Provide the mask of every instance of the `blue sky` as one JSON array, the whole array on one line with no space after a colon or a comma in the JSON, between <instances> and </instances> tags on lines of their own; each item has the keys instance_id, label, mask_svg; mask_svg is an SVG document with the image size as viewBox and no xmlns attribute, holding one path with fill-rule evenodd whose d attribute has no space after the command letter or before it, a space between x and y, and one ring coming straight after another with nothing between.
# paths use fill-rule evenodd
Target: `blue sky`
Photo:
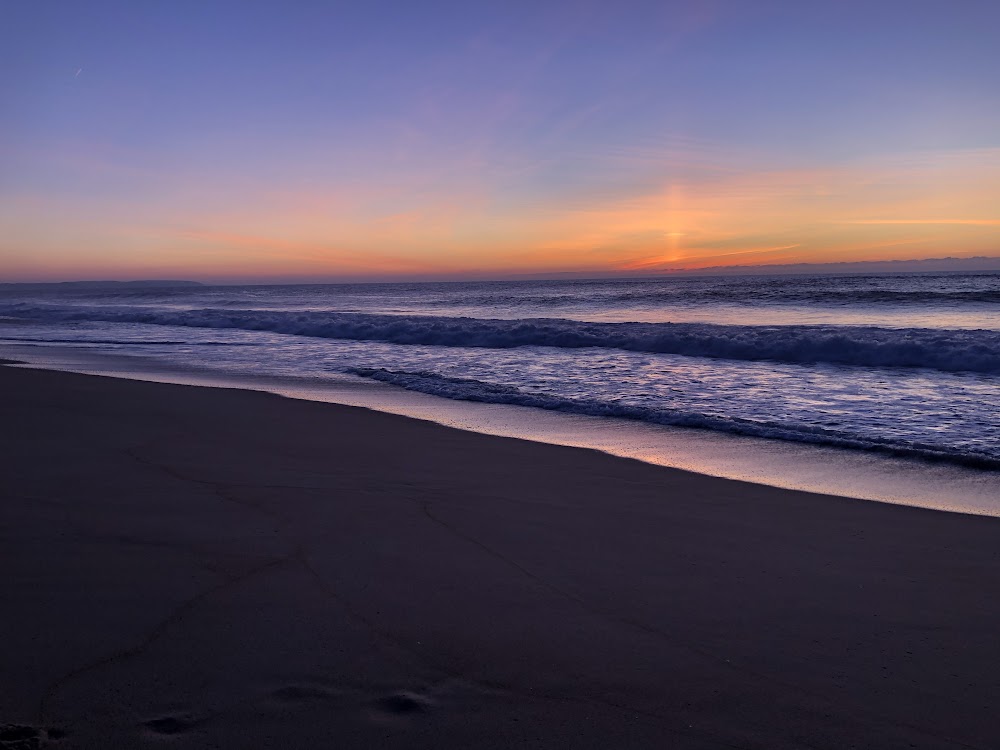
<instances>
[{"instance_id":1,"label":"blue sky","mask_svg":"<svg viewBox=\"0 0 1000 750\"><path fill-rule=\"evenodd\" d=\"M744 259L762 263L1000 254L1000 50L1000 2L619 2L477 3L44 2L4 2L0 27L0 229L0 256L11 278L165 274L212 278L371 277L694 267Z\"/></svg>"}]
</instances>

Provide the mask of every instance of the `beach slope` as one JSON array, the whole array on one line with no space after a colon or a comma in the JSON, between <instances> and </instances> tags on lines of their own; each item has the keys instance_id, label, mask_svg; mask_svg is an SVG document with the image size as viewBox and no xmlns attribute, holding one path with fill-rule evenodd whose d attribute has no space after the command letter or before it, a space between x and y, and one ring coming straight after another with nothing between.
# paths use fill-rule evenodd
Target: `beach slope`
<instances>
[{"instance_id":1,"label":"beach slope","mask_svg":"<svg viewBox=\"0 0 1000 750\"><path fill-rule=\"evenodd\" d=\"M1000 521L784 490L691 474L592 452L469 433L397 416L252 392L148 383L0 366L0 728L0 747L172 747L627 748L996 748L1000 739L1000 636Z\"/></svg>"}]
</instances>

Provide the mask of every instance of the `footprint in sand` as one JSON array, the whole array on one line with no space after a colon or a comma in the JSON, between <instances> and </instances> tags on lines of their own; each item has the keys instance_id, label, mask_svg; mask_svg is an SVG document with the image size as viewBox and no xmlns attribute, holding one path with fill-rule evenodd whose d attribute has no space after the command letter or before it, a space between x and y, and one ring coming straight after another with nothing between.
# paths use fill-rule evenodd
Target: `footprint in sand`
<instances>
[{"instance_id":1,"label":"footprint in sand","mask_svg":"<svg viewBox=\"0 0 1000 750\"><path fill-rule=\"evenodd\" d=\"M0 724L0 750L37 750L63 738L66 734L61 729L50 729L46 730L24 725Z\"/></svg>"},{"instance_id":2,"label":"footprint in sand","mask_svg":"<svg viewBox=\"0 0 1000 750\"><path fill-rule=\"evenodd\" d=\"M412 692L403 691L381 698L377 701L377 705L382 712L392 715L404 715L422 713L430 710L433 706L432 701L425 696Z\"/></svg>"},{"instance_id":3,"label":"footprint in sand","mask_svg":"<svg viewBox=\"0 0 1000 750\"><path fill-rule=\"evenodd\" d=\"M195 722L188 717L180 716L163 716L143 722L143 726L151 732L160 735L173 735L180 734L187 731L195 726Z\"/></svg>"}]
</instances>

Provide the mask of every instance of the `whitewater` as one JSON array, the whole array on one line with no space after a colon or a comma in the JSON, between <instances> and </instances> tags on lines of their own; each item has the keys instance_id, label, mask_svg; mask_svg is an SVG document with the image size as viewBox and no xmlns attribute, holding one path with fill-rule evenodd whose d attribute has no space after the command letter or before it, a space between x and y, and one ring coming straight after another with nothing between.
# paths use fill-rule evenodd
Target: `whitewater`
<instances>
[{"instance_id":1,"label":"whitewater","mask_svg":"<svg viewBox=\"0 0 1000 750\"><path fill-rule=\"evenodd\" d=\"M679 278L628 280L261 286L10 286L0 289L0 344L23 347L58 347L244 376L362 381L460 402L495 404L852 451L1000 472L1000 274Z\"/></svg>"}]
</instances>

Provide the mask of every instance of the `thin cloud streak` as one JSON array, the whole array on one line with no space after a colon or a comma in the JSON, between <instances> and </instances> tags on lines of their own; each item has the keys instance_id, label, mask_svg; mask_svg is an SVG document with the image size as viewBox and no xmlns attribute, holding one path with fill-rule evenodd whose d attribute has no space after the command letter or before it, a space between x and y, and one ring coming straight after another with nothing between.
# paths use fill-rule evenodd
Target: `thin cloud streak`
<instances>
[{"instance_id":1,"label":"thin cloud streak","mask_svg":"<svg viewBox=\"0 0 1000 750\"><path fill-rule=\"evenodd\" d=\"M868 220L846 220L838 222L842 224L865 225L960 225L983 226L1000 226L1000 219L870 219Z\"/></svg>"}]
</instances>

